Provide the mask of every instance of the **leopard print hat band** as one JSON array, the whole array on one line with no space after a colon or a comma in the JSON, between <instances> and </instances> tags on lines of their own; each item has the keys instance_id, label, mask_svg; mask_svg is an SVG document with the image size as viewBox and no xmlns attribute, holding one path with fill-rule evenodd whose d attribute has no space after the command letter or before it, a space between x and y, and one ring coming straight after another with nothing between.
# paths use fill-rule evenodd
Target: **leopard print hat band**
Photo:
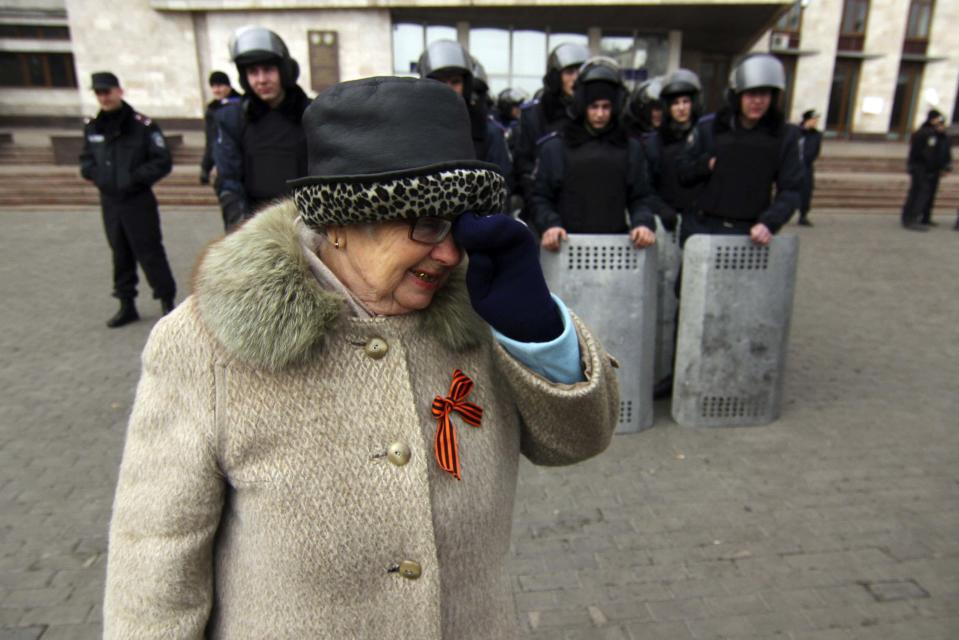
<instances>
[{"instance_id":1,"label":"leopard print hat band","mask_svg":"<svg viewBox=\"0 0 959 640\"><path fill-rule=\"evenodd\" d=\"M380 179L374 182L346 181L315 181L308 178L290 182L293 189L293 199L304 222L315 230L331 225L347 225L430 216L452 218L466 212L495 213L505 210L506 186L505 179L498 172L483 168L451 168L431 173Z\"/></svg>"}]
</instances>

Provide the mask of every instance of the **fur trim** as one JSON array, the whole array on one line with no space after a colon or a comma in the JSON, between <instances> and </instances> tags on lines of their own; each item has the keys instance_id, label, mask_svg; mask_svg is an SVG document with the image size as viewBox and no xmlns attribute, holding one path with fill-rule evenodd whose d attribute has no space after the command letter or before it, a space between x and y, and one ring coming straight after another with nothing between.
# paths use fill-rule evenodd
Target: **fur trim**
<instances>
[{"instance_id":1,"label":"fur trim","mask_svg":"<svg viewBox=\"0 0 959 640\"><path fill-rule=\"evenodd\" d=\"M298 239L296 227L297 210L292 200L285 200L262 211L236 231L210 246L196 268L193 287L201 320L216 340L233 356L249 365L274 371L306 362L318 352L325 336L346 313L346 302L339 294L323 289L312 275ZM475 347L490 335L490 328L472 311L465 285L465 269L461 266L452 275L448 284L434 296L432 304L420 313L422 328L451 350L462 351Z\"/></svg>"},{"instance_id":2,"label":"fur trim","mask_svg":"<svg viewBox=\"0 0 959 640\"><path fill-rule=\"evenodd\" d=\"M303 179L296 181L293 190L293 198L306 224L314 228L322 228L329 225L342 225L430 216L455 217L467 211L485 213L502 211L505 207L506 184L504 178L493 170L471 168L459 168L424 175L401 177L368 183Z\"/></svg>"}]
</instances>

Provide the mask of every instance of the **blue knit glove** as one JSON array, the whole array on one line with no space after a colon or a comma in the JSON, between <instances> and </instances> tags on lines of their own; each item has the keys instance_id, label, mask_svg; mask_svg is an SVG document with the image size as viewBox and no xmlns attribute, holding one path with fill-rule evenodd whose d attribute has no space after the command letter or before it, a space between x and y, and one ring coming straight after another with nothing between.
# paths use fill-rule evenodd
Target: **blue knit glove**
<instances>
[{"instance_id":1,"label":"blue knit glove","mask_svg":"<svg viewBox=\"0 0 959 640\"><path fill-rule=\"evenodd\" d=\"M477 313L491 326L509 338L522 342L546 342L557 338L563 331L563 322L559 310L552 299L540 266L538 245L533 235L525 225L503 214L484 216L468 213L460 216L454 223L452 231L455 242L467 252L469 259L466 281L472 305Z\"/></svg>"}]
</instances>

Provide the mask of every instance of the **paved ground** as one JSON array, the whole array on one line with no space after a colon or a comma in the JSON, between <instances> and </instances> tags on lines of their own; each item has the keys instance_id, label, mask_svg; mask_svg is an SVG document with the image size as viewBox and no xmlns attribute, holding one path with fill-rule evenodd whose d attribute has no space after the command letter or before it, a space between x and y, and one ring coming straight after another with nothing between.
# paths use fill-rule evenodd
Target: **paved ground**
<instances>
[{"instance_id":1,"label":"paved ground","mask_svg":"<svg viewBox=\"0 0 959 640\"><path fill-rule=\"evenodd\" d=\"M683 429L669 419L667 402L658 405L656 427L640 435L617 437L607 454L569 469L539 469L523 464L514 528L514 588L525 637L641 639L778 638L793 640L950 640L959 637L959 468L959 234L943 226L926 235L901 231L892 216L818 215L815 229L787 230L803 237L782 420L769 427L715 430ZM95 210L71 212L0 212L0 594L0 638L97 638L108 519L117 465L138 371L138 356L159 307L141 295L142 323L111 332L102 323L115 309L109 294L108 254ZM163 214L177 279L185 291L194 256L219 231L216 212L174 211Z\"/></svg>"}]
</instances>

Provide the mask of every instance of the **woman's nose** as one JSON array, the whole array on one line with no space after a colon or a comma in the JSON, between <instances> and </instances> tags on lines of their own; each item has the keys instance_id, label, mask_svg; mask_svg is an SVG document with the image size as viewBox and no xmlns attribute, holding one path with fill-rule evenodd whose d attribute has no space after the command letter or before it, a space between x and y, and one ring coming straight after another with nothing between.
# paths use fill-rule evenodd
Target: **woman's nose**
<instances>
[{"instance_id":1,"label":"woman's nose","mask_svg":"<svg viewBox=\"0 0 959 640\"><path fill-rule=\"evenodd\" d=\"M431 258L449 267L456 266L462 260L462 253L459 247L455 243L451 233L445 239L434 247L430 254Z\"/></svg>"}]
</instances>

